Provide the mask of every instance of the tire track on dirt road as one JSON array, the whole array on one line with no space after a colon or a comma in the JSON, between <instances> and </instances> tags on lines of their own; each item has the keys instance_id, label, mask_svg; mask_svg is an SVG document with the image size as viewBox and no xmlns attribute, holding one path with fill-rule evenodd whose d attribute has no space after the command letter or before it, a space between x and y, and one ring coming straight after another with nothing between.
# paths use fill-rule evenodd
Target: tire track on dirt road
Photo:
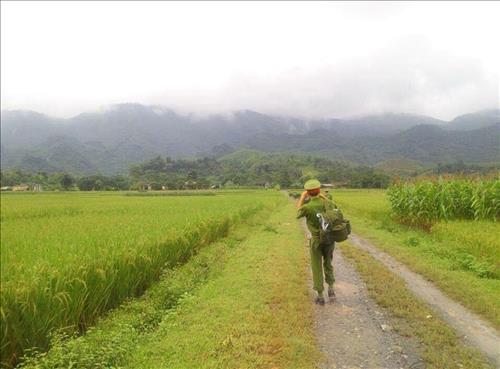
<instances>
[{"instance_id":1,"label":"tire track on dirt road","mask_svg":"<svg viewBox=\"0 0 500 369\"><path fill-rule=\"evenodd\" d=\"M380 250L370 242L354 234L350 234L349 240L353 245L368 253L377 260L384 264L387 268L400 277L405 281L409 290L418 297L424 301L452 327L454 328L467 344L474 347L483 353L494 363L500 367L500 338L499 334L492 326L470 311L458 303L449 298L435 286L420 275L410 270L404 265L396 260L388 254Z\"/></svg>"}]
</instances>

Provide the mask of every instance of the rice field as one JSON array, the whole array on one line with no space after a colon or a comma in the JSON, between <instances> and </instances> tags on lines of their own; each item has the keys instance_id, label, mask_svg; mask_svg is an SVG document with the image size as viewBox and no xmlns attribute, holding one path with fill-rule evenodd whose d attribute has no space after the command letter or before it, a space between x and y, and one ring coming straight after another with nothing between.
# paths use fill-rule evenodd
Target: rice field
<instances>
[{"instance_id":1,"label":"rice field","mask_svg":"<svg viewBox=\"0 0 500 369\"><path fill-rule=\"evenodd\" d=\"M108 310L117 306L126 299L141 294L153 281L157 280L162 270L184 262L200 247L227 234L232 225L267 206L275 206L284 197L276 191L258 191L246 192L230 191L208 196L127 196L123 193L79 193L1 194L1 350L3 365L13 364L24 351L35 347L42 350L47 349L50 333L55 330L63 330L68 332L83 331L94 323L98 317Z\"/></svg>"}]
</instances>

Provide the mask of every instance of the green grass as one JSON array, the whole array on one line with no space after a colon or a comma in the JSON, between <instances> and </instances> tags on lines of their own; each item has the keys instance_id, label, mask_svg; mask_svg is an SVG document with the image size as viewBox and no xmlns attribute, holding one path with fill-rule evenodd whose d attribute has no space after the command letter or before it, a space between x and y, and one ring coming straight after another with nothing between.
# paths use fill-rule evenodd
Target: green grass
<instances>
[{"instance_id":1,"label":"green grass","mask_svg":"<svg viewBox=\"0 0 500 369\"><path fill-rule=\"evenodd\" d=\"M243 224L233 229L228 236L204 248L184 265L167 271L159 283L152 286L141 298L132 300L110 314L83 336L62 341L57 339L49 353L27 360L25 368L52 369L73 367L94 369L115 367L150 368L315 368L319 358L312 330L312 304L307 290L306 275L307 256L303 234L293 217L293 205L289 204L271 214L265 210L251 217L242 220Z\"/></svg>"},{"instance_id":2,"label":"green grass","mask_svg":"<svg viewBox=\"0 0 500 369\"><path fill-rule=\"evenodd\" d=\"M167 197L128 197L118 193L71 193L49 194L1 194L1 279L2 359L5 365L15 362L24 350L34 347L44 350L48 347L48 335L53 330L65 327L67 333L86 330L104 312L118 305L127 297L140 295L153 281L158 279L162 269L174 266L185 261L202 246L226 235L232 225L267 205L271 206L283 200L280 194L270 191L259 191L240 193L234 191L226 195L222 192L217 196Z\"/></svg>"},{"instance_id":3,"label":"green grass","mask_svg":"<svg viewBox=\"0 0 500 369\"><path fill-rule=\"evenodd\" d=\"M338 190L333 193L335 201L341 206L346 217L350 219L354 232L372 241L378 246L433 282L448 295L482 316L496 327L500 328L500 282L499 277L500 241L497 235L500 234L500 223L491 221L462 221L438 222L427 232L402 225L391 218L389 203L384 190Z\"/></svg>"},{"instance_id":4,"label":"green grass","mask_svg":"<svg viewBox=\"0 0 500 369\"><path fill-rule=\"evenodd\" d=\"M129 192L125 193L125 196L140 196L144 197L151 196L215 196L217 192L213 191L209 191L195 190L189 191L183 190L181 191L159 191L137 192Z\"/></svg>"},{"instance_id":5,"label":"green grass","mask_svg":"<svg viewBox=\"0 0 500 369\"><path fill-rule=\"evenodd\" d=\"M380 305L388 309L392 314L394 327L400 334L417 338L422 348L422 357L426 363L426 369L446 369L465 368L469 369L492 368L478 352L465 346L455 332L441 319L435 316L433 311L423 302L415 297L406 287L405 282L390 271L368 254L347 243L341 243L342 254L351 260L367 285L370 296Z\"/></svg>"},{"instance_id":6,"label":"green grass","mask_svg":"<svg viewBox=\"0 0 500 369\"><path fill-rule=\"evenodd\" d=\"M285 208L273 214L261 229L239 245L232 257L227 260L224 269L218 277L212 279L195 294L184 300L181 306L163 320L157 333L148 340L143 340L126 367L133 368L243 368L314 368L319 358L312 332L312 306L306 284L306 266L307 258L303 235L294 218L293 204L288 204Z\"/></svg>"}]
</instances>

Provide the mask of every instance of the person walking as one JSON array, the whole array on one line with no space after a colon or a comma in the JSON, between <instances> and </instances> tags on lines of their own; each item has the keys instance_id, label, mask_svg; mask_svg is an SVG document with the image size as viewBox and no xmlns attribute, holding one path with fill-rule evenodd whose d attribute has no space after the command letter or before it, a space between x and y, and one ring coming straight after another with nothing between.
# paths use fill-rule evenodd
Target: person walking
<instances>
[{"instance_id":1,"label":"person walking","mask_svg":"<svg viewBox=\"0 0 500 369\"><path fill-rule=\"evenodd\" d=\"M320 192L321 184L317 179L311 179L306 182L304 186L305 191L302 193L297 205L298 211L297 218L306 217L306 223L310 233L309 245L313 278L313 289L317 292L316 303L321 305L325 305L325 299L323 295L324 289L324 282L328 283L328 295L331 301L335 298L334 285L335 280L332 262L335 243L325 244L320 243L320 221L317 215L326 211L329 206L334 207L333 202Z\"/></svg>"}]
</instances>

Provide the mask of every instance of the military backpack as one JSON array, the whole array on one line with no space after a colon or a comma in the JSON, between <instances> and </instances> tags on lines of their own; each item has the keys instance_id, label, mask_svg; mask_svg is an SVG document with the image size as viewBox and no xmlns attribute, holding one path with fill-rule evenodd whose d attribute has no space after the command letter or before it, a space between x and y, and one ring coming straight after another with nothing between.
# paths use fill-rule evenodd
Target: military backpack
<instances>
[{"instance_id":1,"label":"military backpack","mask_svg":"<svg viewBox=\"0 0 500 369\"><path fill-rule=\"evenodd\" d=\"M351 228L349 220L345 219L340 209L338 209L336 205L328 201L324 201L325 207L325 212L317 213L316 215L319 221L320 227L319 236L320 244L331 244L334 242L341 242L346 240L351 232Z\"/></svg>"}]
</instances>

